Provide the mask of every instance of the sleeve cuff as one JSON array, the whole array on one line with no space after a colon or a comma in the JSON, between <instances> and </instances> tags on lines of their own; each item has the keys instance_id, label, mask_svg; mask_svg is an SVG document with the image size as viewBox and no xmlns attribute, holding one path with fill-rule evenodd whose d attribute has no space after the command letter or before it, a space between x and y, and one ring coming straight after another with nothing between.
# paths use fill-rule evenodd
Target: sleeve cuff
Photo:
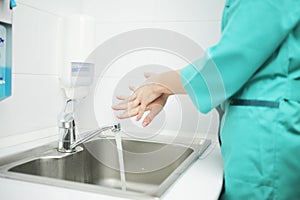
<instances>
[{"instance_id":1,"label":"sleeve cuff","mask_svg":"<svg viewBox=\"0 0 300 200\"><path fill-rule=\"evenodd\" d=\"M191 99L194 104L200 112L204 113L208 113L212 108L211 100L211 96L208 88L206 83L201 74L193 63L183 68L180 72L180 77L182 85L185 91L187 92Z\"/></svg>"},{"instance_id":2,"label":"sleeve cuff","mask_svg":"<svg viewBox=\"0 0 300 200\"><path fill-rule=\"evenodd\" d=\"M211 49L208 49L205 55L201 58L192 63L181 70L180 73L181 81L184 89L189 95L191 99L201 113L207 113L225 101L228 97L226 92L225 85L223 80L223 76L219 68L214 61L212 55Z\"/></svg>"}]
</instances>

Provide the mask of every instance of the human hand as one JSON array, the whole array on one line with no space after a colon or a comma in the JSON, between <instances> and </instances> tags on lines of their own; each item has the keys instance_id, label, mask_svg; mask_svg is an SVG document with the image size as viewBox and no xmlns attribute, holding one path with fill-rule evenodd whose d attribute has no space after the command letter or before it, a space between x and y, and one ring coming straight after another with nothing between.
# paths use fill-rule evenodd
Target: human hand
<instances>
[{"instance_id":1,"label":"human hand","mask_svg":"<svg viewBox=\"0 0 300 200\"><path fill-rule=\"evenodd\" d=\"M169 95L165 94L162 95L152 102L146 107L145 111L136 118L137 121L140 120L144 113L144 112L149 111L149 112L142 122L142 124L144 127L148 126L159 113L160 113L164 106L167 100ZM113 109L116 110L124 110L124 112L117 116L119 119L123 119L131 117L137 116L139 112L139 108L130 109L128 106L128 98L119 96L117 98L122 101L120 104L113 106Z\"/></svg>"},{"instance_id":2,"label":"human hand","mask_svg":"<svg viewBox=\"0 0 300 200\"><path fill-rule=\"evenodd\" d=\"M157 114L158 115L163 108L170 94L162 92L166 89L161 89L161 85L155 82L156 75L152 74L145 74L145 77L149 79L141 86L137 89L130 87L133 93L130 97L117 96L117 99L121 100L122 102L112 107L115 110L124 110L124 112L116 117L122 119L137 116L136 119L138 121L140 120L146 111L150 111L143 121L142 124L144 127L150 124Z\"/></svg>"}]
</instances>

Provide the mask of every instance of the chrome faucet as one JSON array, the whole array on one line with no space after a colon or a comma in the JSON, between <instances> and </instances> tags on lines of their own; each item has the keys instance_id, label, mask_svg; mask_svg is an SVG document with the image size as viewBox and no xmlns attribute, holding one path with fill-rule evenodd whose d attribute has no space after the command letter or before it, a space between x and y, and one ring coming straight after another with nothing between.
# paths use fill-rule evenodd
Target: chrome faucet
<instances>
[{"instance_id":1,"label":"chrome faucet","mask_svg":"<svg viewBox=\"0 0 300 200\"><path fill-rule=\"evenodd\" d=\"M116 123L118 124L114 124L110 126L105 126L100 128L86 133L84 137L79 140L76 141L70 145L70 149L75 149L77 146L90 140L96 136L107 130L111 130L113 132L117 132L121 130L120 125L120 123Z\"/></svg>"},{"instance_id":2,"label":"chrome faucet","mask_svg":"<svg viewBox=\"0 0 300 200\"><path fill-rule=\"evenodd\" d=\"M104 131L109 130L116 132L120 131L121 129L120 123L114 124L109 126L105 126L95 130L86 133L80 140L76 140L76 132L75 121L73 111L69 112L67 112L68 109L70 104L75 102L71 99L68 99L66 102L64 111L59 115L58 125L59 129L59 134L58 151L61 152L65 153L76 152L76 147L81 144L90 140Z\"/></svg>"}]
</instances>

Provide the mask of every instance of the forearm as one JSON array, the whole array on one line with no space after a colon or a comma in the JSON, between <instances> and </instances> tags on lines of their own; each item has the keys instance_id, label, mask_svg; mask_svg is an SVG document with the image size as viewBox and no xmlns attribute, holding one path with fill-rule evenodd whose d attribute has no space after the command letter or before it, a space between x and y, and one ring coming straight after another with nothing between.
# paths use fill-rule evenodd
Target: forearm
<instances>
[{"instance_id":1,"label":"forearm","mask_svg":"<svg viewBox=\"0 0 300 200\"><path fill-rule=\"evenodd\" d=\"M152 78L154 79L149 80L149 82L157 84L157 92L162 93L169 94L167 95L176 94L184 94L186 93L182 85L180 78L180 70L175 70L177 71L170 71L162 73L154 77Z\"/></svg>"}]
</instances>

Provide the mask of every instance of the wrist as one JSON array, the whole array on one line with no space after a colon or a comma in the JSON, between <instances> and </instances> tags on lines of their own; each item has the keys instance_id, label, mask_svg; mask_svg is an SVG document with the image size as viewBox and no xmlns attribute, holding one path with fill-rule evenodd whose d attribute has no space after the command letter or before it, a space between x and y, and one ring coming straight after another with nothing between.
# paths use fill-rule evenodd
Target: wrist
<instances>
[{"instance_id":1,"label":"wrist","mask_svg":"<svg viewBox=\"0 0 300 200\"><path fill-rule=\"evenodd\" d=\"M179 71L170 71L156 75L156 82L159 86L158 88L162 94L163 93L170 95L181 93L183 93L180 79Z\"/></svg>"},{"instance_id":2,"label":"wrist","mask_svg":"<svg viewBox=\"0 0 300 200\"><path fill-rule=\"evenodd\" d=\"M175 93L173 92L172 91L172 90L162 83L155 83L156 87L155 88L155 92L162 94L171 95Z\"/></svg>"}]
</instances>

